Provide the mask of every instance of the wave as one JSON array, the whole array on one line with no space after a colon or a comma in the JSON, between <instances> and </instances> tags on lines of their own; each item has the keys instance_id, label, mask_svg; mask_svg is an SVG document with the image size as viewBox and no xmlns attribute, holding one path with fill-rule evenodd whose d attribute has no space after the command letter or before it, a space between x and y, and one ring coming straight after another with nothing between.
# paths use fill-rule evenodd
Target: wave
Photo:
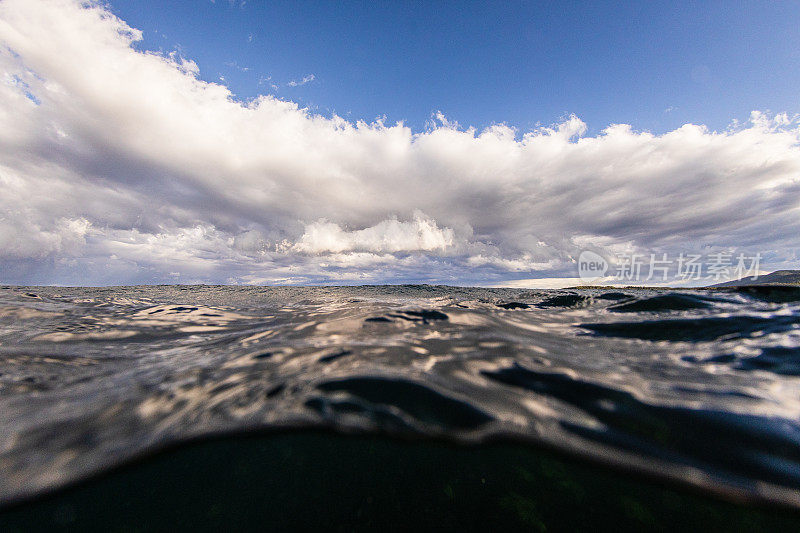
<instances>
[{"instance_id":1,"label":"wave","mask_svg":"<svg viewBox=\"0 0 800 533\"><path fill-rule=\"evenodd\" d=\"M800 290L777 287L682 291L635 289L542 291L425 286L305 287L156 286L100 288L0 287L0 427L0 506L27 501L165 448L214 435L297 430L355 434L392 443L415 439L483 447L502 438L535 454L545 450L695 488L730 499L800 507L800 402L797 397L800 338Z\"/></svg>"}]
</instances>

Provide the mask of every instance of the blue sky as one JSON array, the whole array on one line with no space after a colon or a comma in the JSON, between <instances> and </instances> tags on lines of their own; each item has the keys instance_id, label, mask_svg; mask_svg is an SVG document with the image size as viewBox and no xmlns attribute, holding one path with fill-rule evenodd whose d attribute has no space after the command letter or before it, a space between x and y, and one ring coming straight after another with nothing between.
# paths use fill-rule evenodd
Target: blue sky
<instances>
[{"instance_id":1,"label":"blue sky","mask_svg":"<svg viewBox=\"0 0 800 533\"><path fill-rule=\"evenodd\" d=\"M690 121L723 130L733 119L746 120L753 109L795 113L800 110L800 2L709 2L338 2L186 1L110 0L113 12L144 33L143 49L167 51L177 50L198 63L203 80L223 81L241 99L267 93L297 102L325 115L334 112L350 120L386 117L390 123L401 120L419 132L434 111L441 111L451 120L480 128L502 122L527 132L538 124L552 124L573 112L588 124L590 134L614 123L628 123L637 129L663 133ZM301 86L287 86L311 74L314 80Z\"/></svg>"},{"instance_id":2,"label":"blue sky","mask_svg":"<svg viewBox=\"0 0 800 533\"><path fill-rule=\"evenodd\" d=\"M574 283L581 255L589 251L619 265L619 257L655 258L760 256L762 271L800 267L800 2L606 3L530 2L526 4L322 2L67 0L1 0L0 17L0 283L94 285L156 283L333 284L398 283L524 286ZM723 280L704 277L691 283L707 284ZM675 262L670 283L680 282Z\"/></svg>"}]
</instances>

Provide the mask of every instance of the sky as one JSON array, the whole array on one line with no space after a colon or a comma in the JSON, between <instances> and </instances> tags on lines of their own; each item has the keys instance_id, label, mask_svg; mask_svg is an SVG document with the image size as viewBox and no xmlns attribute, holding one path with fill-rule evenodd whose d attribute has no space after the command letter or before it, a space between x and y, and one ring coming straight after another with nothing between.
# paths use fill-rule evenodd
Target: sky
<instances>
[{"instance_id":1,"label":"sky","mask_svg":"<svg viewBox=\"0 0 800 533\"><path fill-rule=\"evenodd\" d=\"M0 0L0 278L0 283L95 285L150 283L341 284L368 283L433 283L528 286L541 279L576 279L580 254L589 250L604 257L759 254L762 270L800 267L800 5L796 2L532 2L503 4L468 2L367 2L151 1Z\"/></svg>"},{"instance_id":2,"label":"sky","mask_svg":"<svg viewBox=\"0 0 800 533\"><path fill-rule=\"evenodd\" d=\"M420 132L437 110L458 123L480 129L501 122L526 131L561 120L571 114L579 115L593 135L614 122L630 124L636 129L662 133L691 122L722 130L734 119L747 120L752 110L797 111L800 80L800 5L796 2L603 2L571 1L489 2L440 1L350 2L175 1L111 0L112 12L144 33L138 48L166 52L177 50L197 63L203 80L224 83L239 98L247 99L266 93L289 99L324 115L337 114L351 121L385 117L388 124L401 121Z\"/></svg>"}]
</instances>

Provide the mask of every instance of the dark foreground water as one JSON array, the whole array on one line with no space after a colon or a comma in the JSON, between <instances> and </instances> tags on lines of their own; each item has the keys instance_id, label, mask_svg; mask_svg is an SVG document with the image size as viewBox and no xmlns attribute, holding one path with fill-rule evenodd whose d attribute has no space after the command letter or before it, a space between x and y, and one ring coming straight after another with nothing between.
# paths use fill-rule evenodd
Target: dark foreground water
<instances>
[{"instance_id":1,"label":"dark foreground water","mask_svg":"<svg viewBox=\"0 0 800 533\"><path fill-rule=\"evenodd\" d=\"M599 290L533 291L417 286L338 288L262 288L169 286L108 288L1 288L0 304L0 530L114 528L125 530L216 527L366 529L401 530L411 526L473 529L584 530L688 527L719 530L800 529L800 289L767 287L710 291Z\"/></svg>"}]
</instances>

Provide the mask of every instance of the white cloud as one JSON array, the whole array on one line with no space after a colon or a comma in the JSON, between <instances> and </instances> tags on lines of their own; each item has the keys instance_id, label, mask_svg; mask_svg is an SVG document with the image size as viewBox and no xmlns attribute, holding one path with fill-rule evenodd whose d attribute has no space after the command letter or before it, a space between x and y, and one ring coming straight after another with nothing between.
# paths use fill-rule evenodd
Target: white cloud
<instances>
[{"instance_id":1,"label":"white cloud","mask_svg":"<svg viewBox=\"0 0 800 533\"><path fill-rule=\"evenodd\" d=\"M411 222L401 222L396 219L385 220L373 226L364 229L349 232L345 231L336 223L321 221L307 225L304 233L291 250L312 253L355 251L387 252L444 250L453 245L454 237L453 230L449 228L439 229L434 221L417 212Z\"/></svg>"},{"instance_id":2,"label":"white cloud","mask_svg":"<svg viewBox=\"0 0 800 533\"><path fill-rule=\"evenodd\" d=\"M305 76L299 81L295 80L291 80L291 81L287 83L287 85L292 87L301 86L306 84L315 80L315 75L313 74L309 74Z\"/></svg>"},{"instance_id":3,"label":"white cloud","mask_svg":"<svg viewBox=\"0 0 800 533\"><path fill-rule=\"evenodd\" d=\"M70 256L76 253L85 242L85 237L90 224L84 219L67 219L63 218L56 220L51 228L45 229L29 221L19 221L15 223L3 216L0 220L0 247L5 258L22 259L41 259L53 254L57 254L61 256Z\"/></svg>"},{"instance_id":4,"label":"white cloud","mask_svg":"<svg viewBox=\"0 0 800 533\"><path fill-rule=\"evenodd\" d=\"M101 7L68 0L5 0L0 3L0 235L0 282L118 283L180 280L263 282L374 282L398 280L497 283L522 277L575 276L574 259L582 248L671 253L738 247L763 252L763 267L797 266L800 228L800 125L796 116L753 113L749 122L719 133L691 123L662 135L634 131L627 125L612 125L593 137L586 137L586 125L576 117L525 134L500 124L482 131L462 127L439 114L429 129L418 134L401 124L367 123L317 116L291 102L266 95L245 104L234 99L225 86L200 80L196 63L174 54L143 53L131 47L142 35Z\"/></svg>"}]
</instances>

